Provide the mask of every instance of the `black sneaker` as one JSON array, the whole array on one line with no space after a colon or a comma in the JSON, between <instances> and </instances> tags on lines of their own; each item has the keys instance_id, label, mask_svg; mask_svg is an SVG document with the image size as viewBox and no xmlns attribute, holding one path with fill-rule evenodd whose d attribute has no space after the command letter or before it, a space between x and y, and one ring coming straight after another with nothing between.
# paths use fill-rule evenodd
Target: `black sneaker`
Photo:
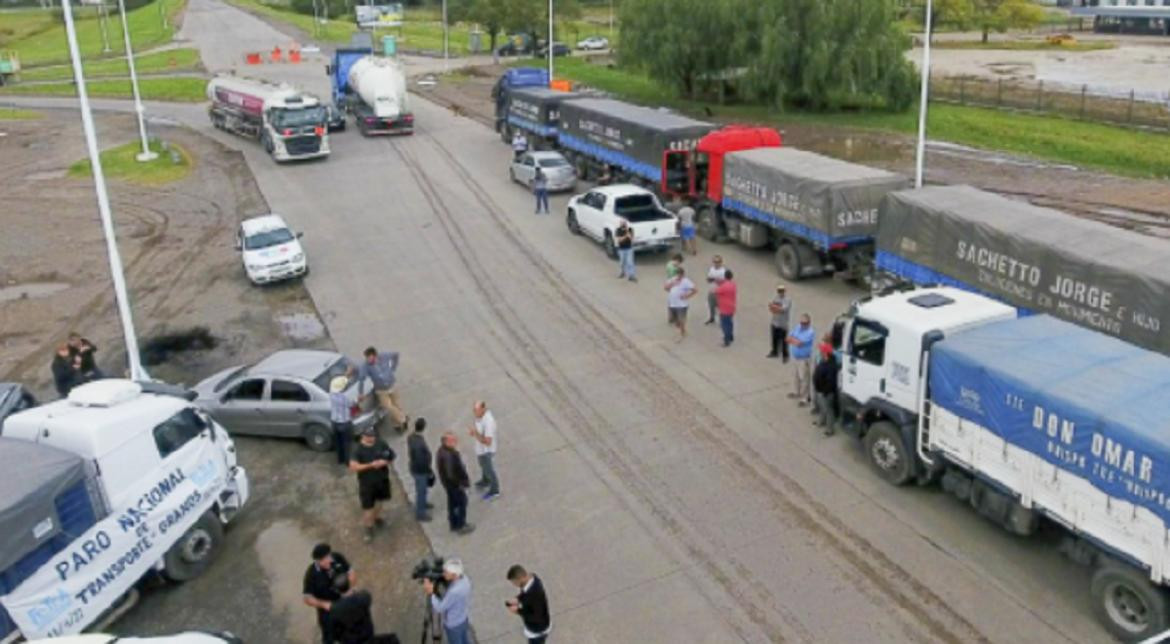
<instances>
[{"instance_id":1,"label":"black sneaker","mask_svg":"<svg viewBox=\"0 0 1170 644\"><path fill-rule=\"evenodd\" d=\"M770 354L766 354L766 358L776 358L780 356L776 353L768 353Z\"/></svg>"},{"instance_id":2,"label":"black sneaker","mask_svg":"<svg viewBox=\"0 0 1170 644\"><path fill-rule=\"evenodd\" d=\"M454 531L458 534L463 535L472 533L475 529L475 525L471 523L467 523L461 528Z\"/></svg>"}]
</instances>

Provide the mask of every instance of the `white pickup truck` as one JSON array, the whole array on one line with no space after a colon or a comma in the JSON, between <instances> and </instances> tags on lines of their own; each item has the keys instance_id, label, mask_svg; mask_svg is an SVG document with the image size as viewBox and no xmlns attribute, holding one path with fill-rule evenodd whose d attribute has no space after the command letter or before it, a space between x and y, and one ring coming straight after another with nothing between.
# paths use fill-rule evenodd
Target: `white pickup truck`
<instances>
[{"instance_id":1,"label":"white pickup truck","mask_svg":"<svg viewBox=\"0 0 1170 644\"><path fill-rule=\"evenodd\" d=\"M573 234L588 236L603 244L606 252L612 258L617 259L617 249L614 239L614 232L622 220L628 222L633 231L633 245L635 252L646 250L664 250L670 247L679 239L677 217L663 207L655 195L649 191L633 185L613 185L599 187L569 199L567 215L567 226Z\"/></svg>"}]
</instances>

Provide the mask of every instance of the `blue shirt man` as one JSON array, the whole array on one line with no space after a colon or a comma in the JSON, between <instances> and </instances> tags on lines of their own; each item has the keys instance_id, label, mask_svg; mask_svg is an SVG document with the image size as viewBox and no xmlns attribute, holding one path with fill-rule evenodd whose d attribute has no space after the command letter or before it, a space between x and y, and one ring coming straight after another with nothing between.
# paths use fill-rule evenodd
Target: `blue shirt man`
<instances>
[{"instance_id":1,"label":"blue shirt man","mask_svg":"<svg viewBox=\"0 0 1170 644\"><path fill-rule=\"evenodd\" d=\"M358 391L359 397L364 394L366 377L372 382L375 397L380 408L391 416L399 431L404 432L407 428L409 417L404 411L395 388L396 380L395 372L399 363L399 352L378 352L372 345L363 352L364 361L358 367L356 376L359 380Z\"/></svg>"},{"instance_id":2,"label":"blue shirt man","mask_svg":"<svg viewBox=\"0 0 1170 644\"><path fill-rule=\"evenodd\" d=\"M798 405L805 406L811 402L811 361L816 336L816 332L812 326L810 317L807 313L801 315L799 325L790 331L786 342L791 346L791 356L794 363L795 375L795 391L789 394L789 398L798 399Z\"/></svg>"},{"instance_id":3,"label":"blue shirt man","mask_svg":"<svg viewBox=\"0 0 1170 644\"><path fill-rule=\"evenodd\" d=\"M433 583L428 579L423 582L424 590L430 597L433 610L441 615L447 644L470 644L470 633L469 615L471 595L471 583L465 576L462 562L457 559L448 559L443 565L443 576L448 582L448 588L441 599L433 595Z\"/></svg>"}]
</instances>

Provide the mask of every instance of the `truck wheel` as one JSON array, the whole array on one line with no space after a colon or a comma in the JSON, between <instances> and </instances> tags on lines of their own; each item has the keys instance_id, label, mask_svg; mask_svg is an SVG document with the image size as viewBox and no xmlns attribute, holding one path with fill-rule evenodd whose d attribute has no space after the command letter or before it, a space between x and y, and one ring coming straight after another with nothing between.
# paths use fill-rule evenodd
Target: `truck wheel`
<instances>
[{"instance_id":1,"label":"truck wheel","mask_svg":"<svg viewBox=\"0 0 1170 644\"><path fill-rule=\"evenodd\" d=\"M589 166L588 160L582 156L576 159L575 163L575 167L577 174L577 178L579 179L588 181L590 179Z\"/></svg>"},{"instance_id":2,"label":"truck wheel","mask_svg":"<svg viewBox=\"0 0 1170 644\"><path fill-rule=\"evenodd\" d=\"M801 262L799 254L795 246L792 243L784 242L776 249L775 260L779 274L787 281L794 282L801 279Z\"/></svg>"},{"instance_id":3,"label":"truck wheel","mask_svg":"<svg viewBox=\"0 0 1170 644\"><path fill-rule=\"evenodd\" d=\"M606 230L604 240L604 247L606 255L611 259L616 260L618 259L617 249L613 239L612 234Z\"/></svg>"},{"instance_id":4,"label":"truck wheel","mask_svg":"<svg viewBox=\"0 0 1170 644\"><path fill-rule=\"evenodd\" d=\"M714 242L718 240L721 236L720 223L716 214L712 208L705 207L699 210L696 221L696 231L698 235L706 240Z\"/></svg>"},{"instance_id":5,"label":"truck wheel","mask_svg":"<svg viewBox=\"0 0 1170 644\"><path fill-rule=\"evenodd\" d=\"M911 456L906 450L901 433L893 423L880 421L870 426L864 440L865 449L870 462L879 475L892 485L901 486L908 482L912 476Z\"/></svg>"},{"instance_id":6,"label":"truck wheel","mask_svg":"<svg viewBox=\"0 0 1170 644\"><path fill-rule=\"evenodd\" d=\"M569 209L567 216L567 221L566 219L567 226L570 232L575 235L580 235L581 231L575 212Z\"/></svg>"},{"instance_id":7,"label":"truck wheel","mask_svg":"<svg viewBox=\"0 0 1170 644\"><path fill-rule=\"evenodd\" d=\"M1123 641L1140 641L1166 630L1168 618L1167 598L1165 592L1153 585L1148 576L1132 566L1110 559L1105 559L1094 573L1091 583L1091 593L1095 611L1098 617L1112 634Z\"/></svg>"},{"instance_id":8,"label":"truck wheel","mask_svg":"<svg viewBox=\"0 0 1170 644\"><path fill-rule=\"evenodd\" d=\"M210 509L164 554L164 577L175 582L184 582L198 577L216 558L223 542L223 525Z\"/></svg>"},{"instance_id":9,"label":"truck wheel","mask_svg":"<svg viewBox=\"0 0 1170 644\"><path fill-rule=\"evenodd\" d=\"M321 452L326 452L333 449L333 433L331 429L323 425L317 424L310 424L305 427L304 432L304 439L308 447L314 451Z\"/></svg>"}]
</instances>

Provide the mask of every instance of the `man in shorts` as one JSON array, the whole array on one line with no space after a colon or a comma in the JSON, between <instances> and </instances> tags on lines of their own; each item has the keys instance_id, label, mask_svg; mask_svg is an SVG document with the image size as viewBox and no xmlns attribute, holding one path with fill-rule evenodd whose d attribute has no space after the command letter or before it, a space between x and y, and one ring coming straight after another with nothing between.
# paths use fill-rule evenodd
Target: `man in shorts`
<instances>
[{"instance_id":1,"label":"man in shorts","mask_svg":"<svg viewBox=\"0 0 1170 644\"><path fill-rule=\"evenodd\" d=\"M686 336L686 319L689 301L697 292L694 284L686 275L685 269L678 265L675 277L667 281L664 287L668 294L668 308L671 322L679 331L679 336L676 342L681 342Z\"/></svg>"},{"instance_id":2,"label":"man in shorts","mask_svg":"<svg viewBox=\"0 0 1170 644\"><path fill-rule=\"evenodd\" d=\"M350 470L357 474L359 498L363 512L364 540L367 544L372 541L375 527L385 524L379 515L381 503L391 498L391 488L389 466L395 458L395 454L388 444L378 437L373 426L364 429L359 443L353 451L349 465Z\"/></svg>"},{"instance_id":3,"label":"man in shorts","mask_svg":"<svg viewBox=\"0 0 1170 644\"><path fill-rule=\"evenodd\" d=\"M695 226L695 211L690 205L685 205L679 209L677 214L679 221L679 230L682 250L692 255L697 255L696 229Z\"/></svg>"}]
</instances>

